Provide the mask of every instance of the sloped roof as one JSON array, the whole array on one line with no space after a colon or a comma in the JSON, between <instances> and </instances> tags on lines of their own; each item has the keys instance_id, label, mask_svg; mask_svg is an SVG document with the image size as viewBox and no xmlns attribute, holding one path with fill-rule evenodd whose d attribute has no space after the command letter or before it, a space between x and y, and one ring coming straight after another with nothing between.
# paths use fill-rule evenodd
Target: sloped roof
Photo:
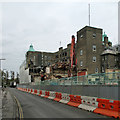
<instances>
[{"instance_id":1,"label":"sloped roof","mask_svg":"<svg viewBox=\"0 0 120 120\"><path fill-rule=\"evenodd\" d=\"M104 50L101 55L109 54L113 54L116 55L117 53L117 52L113 50L107 49L108 50Z\"/></svg>"}]
</instances>

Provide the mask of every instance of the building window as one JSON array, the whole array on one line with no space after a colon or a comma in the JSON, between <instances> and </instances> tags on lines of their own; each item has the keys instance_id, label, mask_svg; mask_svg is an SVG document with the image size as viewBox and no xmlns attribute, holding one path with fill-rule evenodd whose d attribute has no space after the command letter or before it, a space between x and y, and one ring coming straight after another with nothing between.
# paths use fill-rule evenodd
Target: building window
<instances>
[{"instance_id":1,"label":"building window","mask_svg":"<svg viewBox=\"0 0 120 120\"><path fill-rule=\"evenodd\" d=\"M105 57L102 57L102 61L104 62L105 61Z\"/></svg>"},{"instance_id":2,"label":"building window","mask_svg":"<svg viewBox=\"0 0 120 120\"><path fill-rule=\"evenodd\" d=\"M105 60L107 60L107 56L105 56Z\"/></svg>"},{"instance_id":3,"label":"building window","mask_svg":"<svg viewBox=\"0 0 120 120\"><path fill-rule=\"evenodd\" d=\"M65 56L67 56L67 52L65 52Z\"/></svg>"},{"instance_id":4,"label":"building window","mask_svg":"<svg viewBox=\"0 0 120 120\"><path fill-rule=\"evenodd\" d=\"M80 50L80 55L83 55L83 50Z\"/></svg>"},{"instance_id":5,"label":"building window","mask_svg":"<svg viewBox=\"0 0 120 120\"><path fill-rule=\"evenodd\" d=\"M83 38L83 35L80 35L81 38Z\"/></svg>"},{"instance_id":6,"label":"building window","mask_svg":"<svg viewBox=\"0 0 120 120\"><path fill-rule=\"evenodd\" d=\"M95 32L94 34L93 32L93 38L97 37L96 36Z\"/></svg>"},{"instance_id":7,"label":"building window","mask_svg":"<svg viewBox=\"0 0 120 120\"><path fill-rule=\"evenodd\" d=\"M48 67L50 65L49 61L48 63Z\"/></svg>"},{"instance_id":8,"label":"building window","mask_svg":"<svg viewBox=\"0 0 120 120\"><path fill-rule=\"evenodd\" d=\"M93 45L93 51L96 51L96 45Z\"/></svg>"},{"instance_id":9,"label":"building window","mask_svg":"<svg viewBox=\"0 0 120 120\"><path fill-rule=\"evenodd\" d=\"M35 61L35 57L34 55L34 59Z\"/></svg>"},{"instance_id":10,"label":"building window","mask_svg":"<svg viewBox=\"0 0 120 120\"><path fill-rule=\"evenodd\" d=\"M51 60L51 58L52 57L48 56L48 60Z\"/></svg>"},{"instance_id":11,"label":"building window","mask_svg":"<svg viewBox=\"0 0 120 120\"><path fill-rule=\"evenodd\" d=\"M56 59L57 58L60 56L56 55Z\"/></svg>"},{"instance_id":12,"label":"building window","mask_svg":"<svg viewBox=\"0 0 120 120\"><path fill-rule=\"evenodd\" d=\"M102 68L102 72L105 72L104 69L103 65Z\"/></svg>"},{"instance_id":13,"label":"building window","mask_svg":"<svg viewBox=\"0 0 120 120\"><path fill-rule=\"evenodd\" d=\"M80 66L83 66L83 61L80 61Z\"/></svg>"},{"instance_id":14,"label":"building window","mask_svg":"<svg viewBox=\"0 0 120 120\"><path fill-rule=\"evenodd\" d=\"M34 55L34 65L36 65L36 60L35 62L36 57Z\"/></svg>"},{"instance_id":15,"label":"building window","mask_svg":"<svg viewBox=\"0 0 120 120\"><path fill-rule=\"evenodd\" d=\"M95 71L95 73L98 73L98 68L96 68Z\"/></svg>"},{"instance_id":16,"label":"building window","mask_svg":"<svg viewBox=\"0 0 120 120\"><path fill-rule=\"evenodd\" d=\"M43 58L43 54L42 52L42 56Z\"/></svg>"},{"instance_id":17,"label":"building window","mask_svg":"<svg viewBox=\"0 0 120 120\"><path fill-rule=\"evenodd\" d=\"M96 62L96 57L93 57L93 62Z\"/></svg>"},{"instance_id":18,"label":"building window","mask_svg":"<svg viewBox=\"0 0 120 120\"><path fill-rule=\"evenodd\" d=\"M45 56L45 60L47 60L47 56Z\"/></svg>"}]
</instances>

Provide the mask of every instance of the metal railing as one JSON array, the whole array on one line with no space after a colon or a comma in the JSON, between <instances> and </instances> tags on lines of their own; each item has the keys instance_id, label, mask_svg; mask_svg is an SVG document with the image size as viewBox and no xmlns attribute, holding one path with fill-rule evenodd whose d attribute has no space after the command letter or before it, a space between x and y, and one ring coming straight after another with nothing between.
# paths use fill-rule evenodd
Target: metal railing
<instances>
[{"instance_id":1,"label":"metal railing","mask_svg":"<svg viewBox=\"0 0 120 120\"><path fill-rule=\"evenodd\" d=\"M104 73L92 74L81 76L77 76L64 78L58 79L53 79L37 82L36 81L35 85L120 85L120 72L113 72L111 73Z\"/></svg>"}]
</instances>

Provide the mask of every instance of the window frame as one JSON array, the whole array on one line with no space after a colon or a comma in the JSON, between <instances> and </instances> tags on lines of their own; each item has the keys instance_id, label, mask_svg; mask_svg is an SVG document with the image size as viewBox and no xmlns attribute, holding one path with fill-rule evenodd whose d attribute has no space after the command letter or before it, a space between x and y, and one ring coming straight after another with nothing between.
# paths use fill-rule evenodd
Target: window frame
<instances>
[{"instance_id":1,"label":"window frame","mask_svg":"<svg viewBox=\"0 0 120 120\"><path fill-rule=\"evenodd\" d=\"M80 52L80 56L84 55L83 54L83 50L81 48Z\"/></svg>"},{"instance_id":2,"label":"window frame","mask_svg":"<svg viewBox=\"0 0 120 120\"><path fill-rule=\"evenodd\" d=\"M93 33L93 38L96 38L96 33Z\"/></svg>"},{"instance_id":3,"label":"window frame","mask_svg":"<svg viewBox=\"0 0 120 120\"><path fill-rule=\"evenodd\" d=\"M83 38L83 34L82 35L81 33L80 38Z\"/></svg>"},{"instance_id":4,"label":"window frame","mask_svg":"<svg viewBox=\"0 0 120 120\"><path fill-rule=\"evenodd\" d=\"M95 73L98 73L98 68L95 68Z\"/></svg>"},{"instance_id":5,"label":"window frame","mask_svg":"<svg viewBox=\"0 0 120 120\"><path fill-rule=\"evenodd\" d=\"M83 61L80 61L80 65L82 68L83 64Z\"/></svg>"},{"instance_id":6,"label":"window frame","mask_svg":"<svg viewBox=\"0 0 120 120\"><path fill-rule=\"evenodd\" d=\"M92 48L92 49L95 53L96 49L96 45L93 45Z\"/></svg>"},{"instance_id":7,"label":"window frame","mask_svg":"<svg viewBox=\"0 0 120 120\"><path fill-rule=\"evenodd\" d=\"M97 61L96 58L97 60L96 56L93 56L93 60L91 61L96 62Z\"/></svg>"}]
</instances>

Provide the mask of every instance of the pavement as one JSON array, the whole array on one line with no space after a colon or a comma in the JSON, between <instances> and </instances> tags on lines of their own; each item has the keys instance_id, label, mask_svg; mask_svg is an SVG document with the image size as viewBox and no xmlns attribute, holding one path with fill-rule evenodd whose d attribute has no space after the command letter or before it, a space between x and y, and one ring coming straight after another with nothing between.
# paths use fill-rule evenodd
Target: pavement
<instances>
[{"instance_id":1,"label":"pavement","mask_svg":"<svg viewBox=\"0 0 120 120\"><path fill-rule=\"evenodd\" d=\"M2 93L2 88L0 86L0 119L2 119L2 96L3 98Z\"/></svg>"},{"instance_id":2,"label":"pavement","mask_svg":"<svg viewBox=\"0 0 120 120\"><path fill-rule=\"evenodd\" d=\"M86 111L87 110L84 110L74 107L63 104L49 99L44 98L34 95L24 92L20 91L16 89L12 88L11 90L10 88L10 93L11 91L13 95L16 96L16 97L21 105L21 106L23 113L23 118L98 118L96 119L105 118L111 118L106 116L101 115Z\"/></svg>"},{"instance_id":3,"label":"pavement","mask_svg":"<svg viewBox=\"0 0 120 120\"><path fill-rule=\"evenodd\" d=\"M0 90L0 119L2 119L6 118L4 119L9 118L15 118L16 116L16 107L17 109L16 104L10 92L9 93L9 88L4 88L4 90L3 92L1 87Z\"/></svg>"}]
</instances>

